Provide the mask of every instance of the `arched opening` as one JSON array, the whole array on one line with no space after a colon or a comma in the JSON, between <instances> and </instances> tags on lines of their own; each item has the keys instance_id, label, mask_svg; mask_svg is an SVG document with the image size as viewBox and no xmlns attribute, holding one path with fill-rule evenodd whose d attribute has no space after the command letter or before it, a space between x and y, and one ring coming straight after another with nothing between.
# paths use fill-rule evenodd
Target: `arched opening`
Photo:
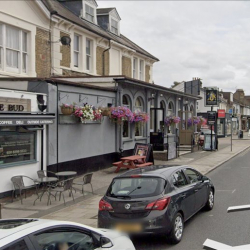
<instances>
[{"instance_id":1,"label":"arched opening","mask_svg":"<svg viewBox=\"0 0 250 250\"><path fill-rule=\"evenodd\" d=\"M130 136L130 125L128 121L123 121L122 128L123 134L123 138L129 138ZM122 100L122 102L123 106L128 108L131 109L131 102L129 96L125 95L123 95Z\"/></svg>"},{"instance_id":2,"label":"arched opening","mask_svg":"<svg viewBox=\"0 0 250 250\"><path fill-rule=\"evenodd\" d=\"M141 97L137 97L135 101L135 110L133 111L138 112L142 112L144 111L144 107L143 100ZM135 125L135 136L138 137L142 137L144 134L144 128L142 123L138 122L136 122Z\"/></svg>"}]
</instances>

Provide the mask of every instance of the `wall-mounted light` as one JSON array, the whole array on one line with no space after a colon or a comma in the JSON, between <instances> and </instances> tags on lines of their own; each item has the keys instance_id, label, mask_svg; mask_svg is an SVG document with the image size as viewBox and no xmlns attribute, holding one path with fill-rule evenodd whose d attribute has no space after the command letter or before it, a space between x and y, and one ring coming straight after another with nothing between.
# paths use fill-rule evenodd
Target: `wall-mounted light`
<instances>
[{"instance_id":1,"label":"wall-mounted light","mask_svg":"<svg viewBox=\"0 0 250 250\"><path fill-rule=\"evenodd\" d=\"M160 94L160 97L163 97L163 94Z\"/></svg>"},{"instance_id":2,"label":"wall-mounted light","mask_svg":"<svg viewBox=\"0 0 250 250\"><path fill-rule=\"evenodd\" d=\"M54 41L48 41L48 43L57 43L61 42L62 45L70 46L71 42L71 38L68 36L64 36L59 39L60 40Z\"/></svg>"}]
</instances>

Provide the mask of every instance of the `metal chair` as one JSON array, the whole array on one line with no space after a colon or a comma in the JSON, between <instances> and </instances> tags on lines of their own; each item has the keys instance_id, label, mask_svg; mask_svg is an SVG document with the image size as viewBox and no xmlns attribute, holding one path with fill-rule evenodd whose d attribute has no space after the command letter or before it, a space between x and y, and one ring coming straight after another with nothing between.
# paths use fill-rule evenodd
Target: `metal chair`
<instances>
[{"instance_id":1,"label":"metal chair","mask_svg":"<svg viewBox=\"0 0 250 250\"><path fill-rule=\"evenodd\" d=\"M55 192L55 201L56 199L57 193L59 193L59 202L61 199L61 195L63 196L64 204L65 205L66 205L65 201L64 192L69 191L69 195L72 195L73 201L75 201L74 198L72 190L72 186L74 178L70 178L56 183L56 185L50 187L48 191L49 193L47 205L50 203L51 205L51 198L50 200L51 195L53 196L52 192Z\"/></svg>"},{"instance_id":2,"label":"metal chair","mask_svg":"<svg viewBox=\"0 0 250 250\"><path fill-rule=\"evenodd\" d=\"M27 189L36 188L36 193L38 196L37 186L40 184L33 179L27 176L19 175L21 176L13 176L11 179L11 180L13 184L12 199L12 203L14 199L14 195L16 198L16 191L19 190L20 197L21 201L21 204L23 204L22 201L22 191L24 191L25 195L25 199L26 197L26 191ZM26 186L24 183L24 180L27 179L33 182L35 184Z\"/></svg>"},{"instance_id":3,"label":"metal chair","mask_svg":"<svg viewBox=\"0 0 250 250\"><path fill-rule=\"evenodd\" d=\"M83 177L83 180L81 181L74 181L73 184L74 185L78 185L82 186L82 194L84 194L84 185L90 184L91 185L92 193L93 194L94 194L93 189L92 182L91 184L93 173L88 173L89 174L85 174ZM80 177L75 177L74 180L75 180L79 178Z\"/></svg>"},{"instance_id":4,"label":"metal chair","mask_svg":"<svg viewBox=\"0 0 250 250\"><path fill-rule=\"evenodd\" d=\"M51 176L52 174L54 178L55 176L57 179L57 177L54 172L45 170L38 170L37 172L38 178L41 178L48 177L49 173Z\"/></svg>"}]
</instances>

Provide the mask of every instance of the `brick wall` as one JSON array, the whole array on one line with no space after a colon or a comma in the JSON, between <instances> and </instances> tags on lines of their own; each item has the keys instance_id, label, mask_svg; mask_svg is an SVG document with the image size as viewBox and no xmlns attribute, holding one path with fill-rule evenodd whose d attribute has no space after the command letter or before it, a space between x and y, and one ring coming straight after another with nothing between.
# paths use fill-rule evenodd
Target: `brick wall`
<instances>
[{"instance_id":1,"label":"brick wall","mask_svg":"<svg viewBox=\"0 0 250 250\"><path fill-rule=\"evenodd\" d=\"M62 45L60 47L60 51L62 55L62 59L60 63L60 66L66 67L70 67L71 57L71 50L70 46ZM67 33L61 32L60 33L60 37L66 36L70 36Z\"/></svg>"},{"instance_id":2,"label":"brick wall","mask_svg":"<svg viewBox=\"0 0 250 250\"><path fill-rule=\"evenodd\" d=\"M150 67L151 66L147 65L145 67L145 80L146 82L150 82Z\"/></svg>"},{"instance_id":3,"label":"brick wall","mask_svg":"<svg viewBox=\"0 0 250 250\"><path fill-rule=\"evenodd\" d=\"M36 63L36 69L37 77L50 77L51 71L51 52L50 45L48 42L50 39L49 31L44 30L39 28L37 28L36 31L35 43Z\"/></svg>"},{"instance_id":4,"label":"brick wall","mask_svg":"<svg viewBox=\"0 0 250 250\"><path fill-rule=\"evenodd\" d=\"M131 67L132 63L130 58L123 56L122 57L122 75L124 75L128 77L132 77Z\"/></svg>"},{"instance_id":5,"label":"brick wall","mask_svg":"<svg viewBox=\"0 0 250 250\"><path fill-rule=\"evenodd\" d=\"M103 52L105 49L98 46L97 45L96 52L96 70L98 75L103 75ZM105 75L109 75L109 62L110 58L109 51L106 51L104 54L105 70Z\"/></svg>"}]
</instances>

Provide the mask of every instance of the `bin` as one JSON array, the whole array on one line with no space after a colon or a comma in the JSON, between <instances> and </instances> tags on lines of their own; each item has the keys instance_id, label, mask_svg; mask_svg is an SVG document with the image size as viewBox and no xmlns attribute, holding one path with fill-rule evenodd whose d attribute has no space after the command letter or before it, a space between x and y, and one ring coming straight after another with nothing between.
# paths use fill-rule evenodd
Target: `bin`
<instances>
[{"instance_id":1,"label":"bin","mask_svg":"<svg viewBox=\"0 0 250 250\"><path fill-rule=\"evenodd\" d=\"M241 139L243 138L243 131L241 130L239 130L238 134L238 138Z\"/></svg>"}]
</instances>

